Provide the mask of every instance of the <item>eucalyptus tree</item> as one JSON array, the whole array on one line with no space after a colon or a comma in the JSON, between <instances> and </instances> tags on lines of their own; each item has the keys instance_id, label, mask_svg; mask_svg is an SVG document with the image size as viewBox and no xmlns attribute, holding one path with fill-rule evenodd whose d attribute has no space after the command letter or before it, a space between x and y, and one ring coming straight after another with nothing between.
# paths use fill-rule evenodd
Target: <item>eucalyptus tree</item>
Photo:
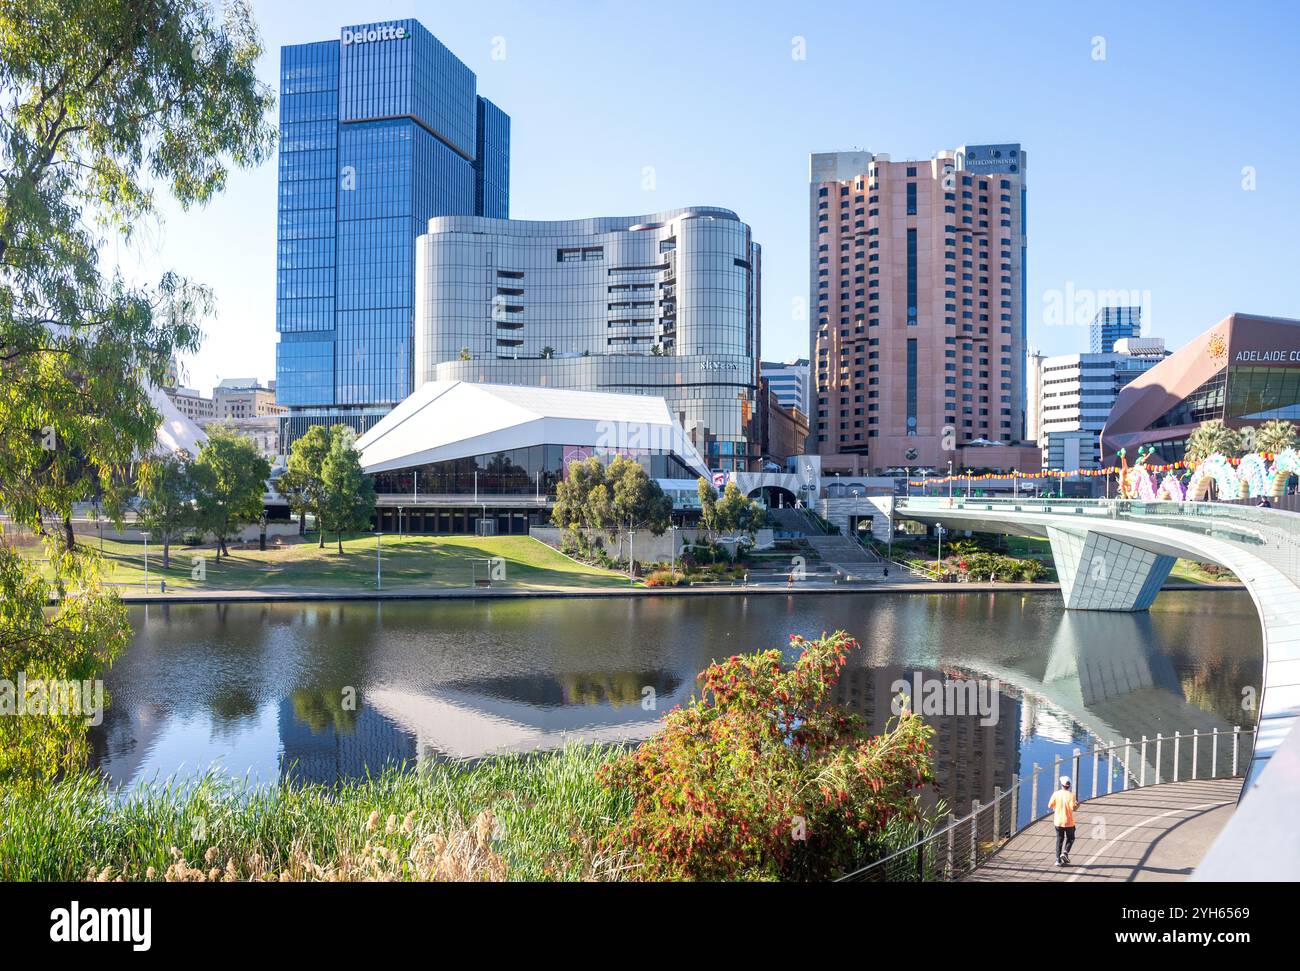
<instances>
[{"instance_id":1,"label":"eucalyptus tree","mask_svg":"<svg viewBox=\"0 0 1300 971\"><path fill-rule=\"evenodd\" d=\"M51 569L41 574L0 535L0 677L91 677L129 640L125 610L97 581L92 551L75 546L70 521L73 504L97 494L117 495L132 461L152 448L160 417L150 403L148 385L161 385L173 355L196 350L213 295L203 286L161 269L154 284L131 283L112 267L104 246L158 219L160 196L169 195L185 208L207 202L225 187L230 166L257 166L271 155L276 131L268 119L274 98L254 72L262 47L247 3L232 0L219 13L205 0L0 0L0 384L0 506L20 525L44 535ZM33 784L85 758L84 718L63 719L0 718L0 783ZM64 525L57 538L46 526L51 519Z\"/></svg>"}]
</instances>

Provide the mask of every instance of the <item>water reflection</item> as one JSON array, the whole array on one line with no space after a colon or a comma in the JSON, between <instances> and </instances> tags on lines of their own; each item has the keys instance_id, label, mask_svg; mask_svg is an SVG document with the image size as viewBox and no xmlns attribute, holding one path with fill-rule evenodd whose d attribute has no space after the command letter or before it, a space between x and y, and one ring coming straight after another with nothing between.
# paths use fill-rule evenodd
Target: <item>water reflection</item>
<instances>
[{"instance_id":1,"label":"water reflection","mask_svg":"<svg viewBox=\"0 0 1300 971\"><path fill-rule=\"evenodd\" d=\"M837 697L879 731L890 717L895 682L923 678L997 679L998 718L985 726L975 714L933 714L940 792L951 806L965 809L1011 779L1091 741L1250 724L1241 690L1260 682L1261 657L1258 621L1248 596L1236 593L1166 593L1149 614L1070 613L1045 594L653 598L620 600L218 605L180 605L134 609L135 642L106 678L111 707L93 737L96 764L118 784L216 766L263 781L293 779L328 783L394 765L558 746L569 738L610 741L645 738L665 711L691 697L697 672L714 658L788 643L789 636L845 628L863 643L837 688Z\"/></svg>"}]
</instances>

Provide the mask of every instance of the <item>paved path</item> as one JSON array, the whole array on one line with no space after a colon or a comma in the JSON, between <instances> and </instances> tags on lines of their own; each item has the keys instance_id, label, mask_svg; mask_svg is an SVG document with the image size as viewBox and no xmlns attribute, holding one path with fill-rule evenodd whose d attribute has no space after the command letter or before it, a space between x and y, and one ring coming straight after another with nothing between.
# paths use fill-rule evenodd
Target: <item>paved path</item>
<instances>
[{"instance_id":1,"label":"paved path","mask_svg":"<svg viewBox=\"0 0 1300 971\"><path fill-rule=\"evenodd\" d=\"M676 596L913 593L938 594L969 594L999 592L1047 593L1060 591L1057 583L984 583L944 584L899 577L891 569L891 576L855 583L808 581L787 586L784 582L756 585L722 584L672 588L622 587L562 588L532 587L386 587L382 590L310 587L210 590L171 588L165 595L157 592L155 580L148 595L142 592L139 584L115 585L123 602L157 604L236 602L499 599L536 598L589 598L643 596L655 597ZM1164 590L1240 590L1240 585L1166 584Z\"/></svg>"},{"instance_id":2,"label":"paved path","mask_svg":"<svg viewBox=\"0 0 1300 971\"><path fill-rule=\"evenodd\" d=\"M1076 813L1077 835L1069 867L1057 868L1054 863L1055 833L1050 817L1035 822L965 879L971 882L1046 881L1077 882L1183 881L1191 874L1234 811L1242 784L1240 777L1163 784L1100 797L1083 803Z\"/></svg>"}]
</instances>

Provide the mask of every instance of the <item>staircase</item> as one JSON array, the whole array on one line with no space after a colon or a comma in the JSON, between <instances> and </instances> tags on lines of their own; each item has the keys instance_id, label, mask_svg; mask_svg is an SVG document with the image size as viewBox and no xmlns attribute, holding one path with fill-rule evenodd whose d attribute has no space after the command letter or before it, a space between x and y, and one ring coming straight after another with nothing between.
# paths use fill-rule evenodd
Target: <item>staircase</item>
<instances>
[{"instance_id":1,"label":"staircase","mask_svg":"<svg viewBox=\"0 0 1300 971\"><path fill-rule=\"evenodd\" d=\"M807 537L807 542L815 550L822 561L833 565L849 573L861 573L866 568L876 569L884 566L880 558L849 537L838 535L812 535Z\"/></svg>"}]
</instances>

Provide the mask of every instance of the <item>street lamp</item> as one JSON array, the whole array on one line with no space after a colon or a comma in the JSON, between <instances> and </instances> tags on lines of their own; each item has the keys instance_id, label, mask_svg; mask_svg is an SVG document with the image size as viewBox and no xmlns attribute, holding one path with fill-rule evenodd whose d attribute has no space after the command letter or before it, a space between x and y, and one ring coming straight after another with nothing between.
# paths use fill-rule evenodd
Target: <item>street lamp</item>
<instances>
[{"instance_id":1,"label":"street lamp","mask_svg":"<svg viewBox=\"0 0 1300 971\"><path fill-rule=\"evenodd\" d=\"M382 533L376 530L376 538L377 542L376 551L376 577L377 589L382 589L382 558L381 554L382 542Z\"/></svg>"},{"instance_id":2,"label":"street lamp","mask_svg":"<svg viewBox=\"0 0 1300 971\"><path fill-rule=\"evenodd\" d=\"M953 499L953 461L950 459L948 463L949 499Z\"/></svg>"},{"instance_id":3,"label":"street lamp","mask_svg":"<svg viewBox=\"0 0 1300 971\"><path fill-rule=\"evenodd\" d=\"M149 584L149 571L148 550L149 530L143 531L144 545L144 591L147 595Z\"/></svg>"}]
</instances>

